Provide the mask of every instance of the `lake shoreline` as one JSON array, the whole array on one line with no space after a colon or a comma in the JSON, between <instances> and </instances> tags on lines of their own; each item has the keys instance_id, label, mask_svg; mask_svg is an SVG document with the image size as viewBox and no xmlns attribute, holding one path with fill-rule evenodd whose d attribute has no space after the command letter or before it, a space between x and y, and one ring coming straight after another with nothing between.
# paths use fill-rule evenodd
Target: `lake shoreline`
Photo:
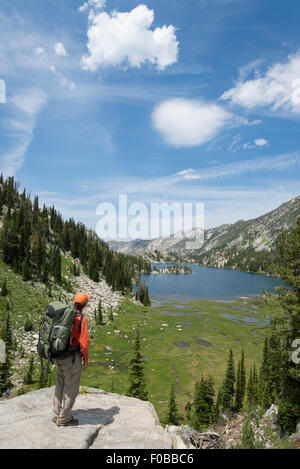
<instances>
[{"instance_id":1,"label":"lake shoreline","mask_svg":"<svg viewBox=\"0 0 300 469\"><path fill-rule=\"evenodd\" d=\"M149 298L162 298L173 301L214 300L232 300L255 299L261 297L264 290L268 292L273 292L276 287L284 286L283 282L278 278L273 276L253 273L244 272L234 269L223 269L214 267L202 266L195 264L186 264L186 266L192 270L192 275L187 275L179 273L160 273L157 268L158 264L161 270L167 269L168 266L173 264L160 263L155 265L157 273L156 275L148 274L143 275L143 280L145 280L149 290Z\"/></svg>"}]
</instances>

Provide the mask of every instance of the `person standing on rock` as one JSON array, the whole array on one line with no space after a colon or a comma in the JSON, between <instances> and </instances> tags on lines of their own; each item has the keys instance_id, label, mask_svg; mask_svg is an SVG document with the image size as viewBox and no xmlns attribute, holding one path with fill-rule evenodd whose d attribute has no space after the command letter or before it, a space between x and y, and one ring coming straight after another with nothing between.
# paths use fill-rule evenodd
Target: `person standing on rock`
<instances>
[{"instance_id":1,"label":"person standing on rock","mask_svg":"<svg viewBox=\"0 0 300 469\"><path fill-rule=\"evenodd\" d=\"M72 329L70 346L72 347L73 352L64 358L56 360L57 368L57 373L53 409L54 414L53 421L58 426L74 426L78 425L78 420L73 418L71 411L79 391L81 374L82 370L86 370L88 366L89 340L88 334L87 321L82 312L86 306L90 297L85 292L80 292L75 295L74 300L74 307L77 312Z\"/></svg>"}]
</instances>

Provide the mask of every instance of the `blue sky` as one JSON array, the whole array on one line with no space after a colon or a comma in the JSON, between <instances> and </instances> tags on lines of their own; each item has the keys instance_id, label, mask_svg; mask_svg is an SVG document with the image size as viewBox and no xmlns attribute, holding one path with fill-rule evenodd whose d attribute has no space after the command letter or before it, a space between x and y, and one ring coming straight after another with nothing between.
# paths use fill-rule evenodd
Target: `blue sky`
<instances>
[{"instance_id":1,"label":"blue sky","mask_svg":"<svg viewBox=\"0 0 300 469\"><path fill-rule=\"evenodd\" d=\"M43 202L54 205L67 217L71 216L94 228L97 222L96 207L101 202L116 202L120 194L127 194L129 202L202 202L205 206L205 226L210 227L256 217L299 195L300 126L300 35L299 31L300 3L296 0L155 0L142 3L136 1L86 0L0 0L0 78L6 85L6 103L0 103L0 170L7 175L13 175Z\"/></svg>"}]
</instances>

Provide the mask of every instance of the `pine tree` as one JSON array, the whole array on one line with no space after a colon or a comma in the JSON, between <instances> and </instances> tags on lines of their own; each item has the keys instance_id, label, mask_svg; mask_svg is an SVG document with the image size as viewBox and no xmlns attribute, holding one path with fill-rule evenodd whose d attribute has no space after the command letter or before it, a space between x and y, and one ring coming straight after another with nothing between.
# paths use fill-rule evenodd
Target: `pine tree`
<instances>
[{"instance_id":1,"label":"pine tree","mask_svg":"<svg viewBox=\"0 0 300 469\"><path fill-rule=\"evenodd\" d=\"M254 407L259 403L258 386L258 378L255 363L250 371L247 388L247 403L250 409Z\"/></svg>"},{"instance_id":2,"label":"pine tree","mask_svg":"<svg viewBox=\"0 0 300 469\"><path fill-rule=\"evenodd\" d=\"M134 357L130 361L129 383L128 396L136 397L143 400L147 400L148 395L146 387L144 372L144 368L143 357L141 352L140 341L140 335L138 327L136 330L136 335L134 343Z\"/></svg>"},{"instance_id":3,"label":"pine tree","mask_svg":"<svg viewBox=\"0 0 300 469\"><path fill-rule=\"evenodd\" d=\"M11 325L10 317L10 313L8 312L6 315L5 327L4 332L3 339L6 345L7 348L8 346L8 349L11 349L13 344L12 330Z\"/></svg>"},{"instance_id":4,"label":"pine tree","mask_svg":"<svg viewBox=\"0 0 300 469\"><path fill-rule=\"evenodd\" d=\"M101 300L99 300L98 307L96 313L96 324L101 326L102 324L103 326L103 318L102 307Z\"/></svg>"},{"instance_id":5,"label":"pine tree","mask_svg":"<svg viewBox=\"0 0 300 469\"><path fill-rule=\"evenodd\" d=\"M192 420L193 428L198 431L201 431L208 426L213 423L214 415L214 385L212 377L210 375L202 376L200 382L195 384L194 403L194 408Z\"/></svg>"},{"instance_id":6,"label":"pine tree","mask_svg":"<svg viewBox=\"0 0 300 469\"><path fill-rule=\"evenodd\" d=\"M177 426L179 423L179 419L178 410L176 402L176 390L175 383L176 382L172 381L170 392L170 394L168 408L166 419L166 424L173 425Z\"/></svg>"},{"instance_id":7,"label":"pine tree","mask_svg":"<svg viewBox=\"0 0 300 469\"><path fill-rule=\"evenodd\" d=\"M1 338L5 344L5 353L6 351L5 359L5 363L0 363L0 397L5 392L9 390L11 386L11 369L12 341L13 343L12 336L12 332L10 322L10 315L9 313L6 315L5 326L2 331Z\"/></svg>"},{"instance_id":8,"label":"pine tree","mask_svg":"<svg viewBox=\"0 0 300 469\"><path fill-rule=\"evenodd\" d=\"M296 226L288 232L287 231L280 235L277 241L277 246L281 261L278 271L280 276L290 288L289 290L283 290L279 296L266 295L267 301L276 311L271 321L271 335L269 339L270 371L270 385L273 400L276 395L279 400L279 406L284 407L284 420L294 422L294 431L296 424L297 418L300 418L300 369L298 364L291 360L291 355L294 350L292 346L294 340L299 339L300 323L300 266L299 262L300 256L300 217L298 217ZM290 429L293 426L289 424Z\"/></svg>"},{"instance_id":9,"label":"pine tree","mask_svg":"<svg viewBox=\"0 0 300 469\"><path fill-rule=\"evenodd\" d=\"M236 411L238 411L242 408L243 402L242 393L241 374L241 363L239 360L238 364L237 373L236 387L235 396L235 402L234 407Z\"/></svg>"},{"instance_id":10,"label":"pine tree","mask_svg":"<svg viewBox=\"0 0 300 469\"><path fill-rule=\"evenodd\" d=\"M23 383L26 385L29 385L33 383L33 378L34 364L34 360L33 355L31 355L27 371L26 372L23 379Z\"/></svg>"},{"instance_id":11,"label":"pine tree","mask_svg":"<svg viewBox=\"0 0 300 469\"><path fill-rule=\"evenodd\" d=\"M233 402L235 389L234 387L235 383L235 377L234 362L233 353L231 349L230 349L225 378L223 382L221 393L221 409L227 411L232 410L233 406Z\"/></svg>"},{"instance_id":12,"label":"pine tree","mask_svg":"<svg viewBox=\"0 0 300 469\"><path fill-rule=\"evenodd\" d=\"M44 261L42 267L42 275L41 279L43 283L47 285L49 280L49 273L48 266L45 260Z\"/></svg>"},{"instance_id":13,"label":"pine tree","mask_svg":"<svg viewBox=\"0 0 300 469\"><path fill-rule=\"evenodd\" d=\"M253 428L251 422L252 421L248 418L247 418L243 426L242 431L241 441L241 445L239 445L239 449L255 449L255 440Z\"/></svg>"},{"instance_id":14,"label":"pine tree","mask_svg":"<svg viewBox=\"0 0 300 469\"><path fill-rule=\"evenodd\" d=\"M57 248L54 255L54 269L53 273L55 282L59 284L61 283L61 256L59 248Z\"/></svg>"},{"instance_id":15,"label":"pine tree","mask_svg":"<svg viewBox=\"0 0 300 469\"><path fill-rule=\"evenodd\" d=\"M30 260L29 252L27 249L27 253L23 263L22 276L23 281L26 282L31 279L31 275Z\"/></svg>"},{"instance_id":16,"label":"pine tree","mask_svg":"<svg viewBox=\"0 0 300 469\"><path fill-rule=\"evenodd\" d=\"M288 434L292 434L294 432L295 426L295 411L291 403L286 399L282 399L279 404L278 411L278 420L281 430Z\"/></svg>"},{"instance_id":17,"label":"pine tree","mask_svg":"<svg viewBox=\"0 0 300 469\"><path fill-rule=\"evenodd\" d=\"M243 405L243 403L246 391L246 370L245 363L244 350L242 349L241 361L240 376L241 395L241 401Z\"/></svg>"}]
</instances>

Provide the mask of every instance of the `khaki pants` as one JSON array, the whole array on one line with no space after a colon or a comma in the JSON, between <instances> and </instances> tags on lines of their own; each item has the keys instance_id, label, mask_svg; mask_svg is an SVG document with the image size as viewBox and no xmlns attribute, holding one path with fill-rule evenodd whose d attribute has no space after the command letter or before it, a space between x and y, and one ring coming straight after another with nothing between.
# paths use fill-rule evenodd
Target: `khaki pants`
<instances>
[{"instance_id":1,"label":"khaki pants","mask_svg":"<svg viewBox=\"0 0 300 469\"><path fill-rule=\"evenodd\" d=\"M72 419L72 415L71 411L79 392L82 367L81 353L76 353L75 355L56 361L57 367L56 385L53 406L54 417L57 417L57 423L64 424L68 422Z\"/></svg>"}]
</instances>

